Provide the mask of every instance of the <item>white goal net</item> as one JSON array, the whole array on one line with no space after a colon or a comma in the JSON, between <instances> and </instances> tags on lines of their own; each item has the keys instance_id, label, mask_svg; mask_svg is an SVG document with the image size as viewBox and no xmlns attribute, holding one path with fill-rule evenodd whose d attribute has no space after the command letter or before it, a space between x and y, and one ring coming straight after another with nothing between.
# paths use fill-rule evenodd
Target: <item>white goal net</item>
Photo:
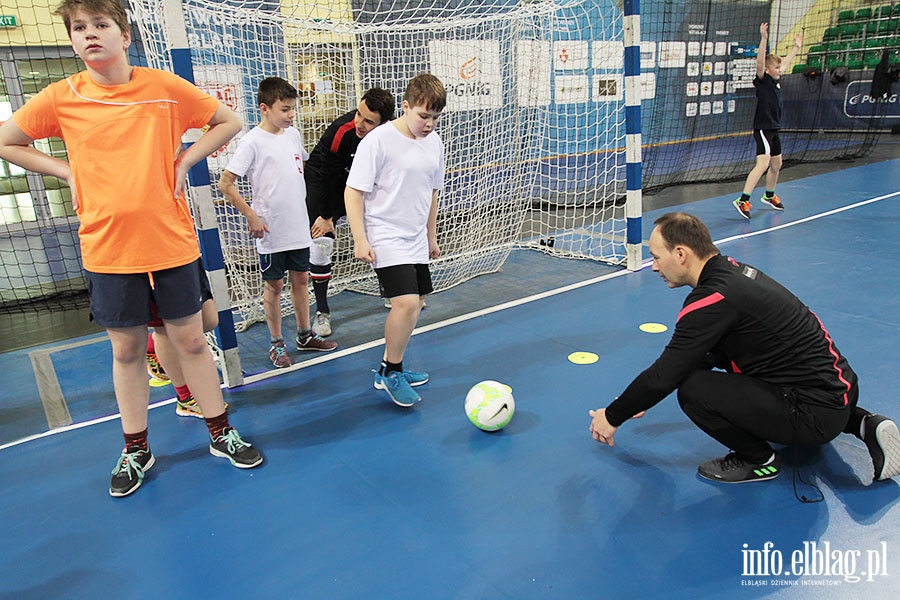
<instances>
[{"instance_id":1,"label":"white goal net","mask_svg":"<svg viewBox=\"0 0 900 600\"><path fill-rule=\"evenodd\" d=\"M377 86L393 92L399 105L408 80L426 70L440 77L448 91L448 103L438 129L446 145L446 186L439 198L438 238L444 255L431 266L436 291L444 290L476 276L498 270L514 247L530 247L562 257L595 259L622 265L625 258L625 134L622 62L622 16L616 1L552 0L413 0L225 1L193 0L182 4L196 84L221 99L243 117L247 129L260 122L255 90L261 78L278 75L293 83L299 91L297 124L310 151L331 121L355 107L364 90ZM237 330L262 319L262 285L255 248L243 217L216 195L218 223ZM172 71L165 17L177 0L130 0L149 66ZM338 230L331 294L351 290L374 295L379 288L370 267L353 259L352 243L345 223ZM229 160L229 147L208 161L213 182Z\"/></svg>"}]
</instances>

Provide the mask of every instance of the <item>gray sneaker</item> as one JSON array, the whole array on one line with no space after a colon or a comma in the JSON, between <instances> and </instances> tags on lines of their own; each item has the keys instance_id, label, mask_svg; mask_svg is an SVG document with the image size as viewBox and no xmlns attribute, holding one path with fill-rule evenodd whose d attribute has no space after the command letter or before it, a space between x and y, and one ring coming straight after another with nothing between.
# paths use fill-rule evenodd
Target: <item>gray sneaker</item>
<instances>
[{"instance_id":1,"label":"gray sneaker","mask_svg":"<svg viewBox=\"0 0 900 600\"><path fill-rule=\"evenodd\" d=\"M155 463L155 459L150 450L142 450L136 446L130 446L123 451L113 471L109 491L110 495L114 497L122 497L131 494L141 486L146 473Z\"/></svg>"},{"instance_id":2,"label":"gray sneaker","mask_svg":"<svg viewBox=\"0 0 900 600\"><path fill-rule=\"evenodd\" d=\"M331 318L329 313L323 313L317 311L315 317L312 329L315 334L324 337L330 336L332 332L331 323Z\"/></svg>"},{"instance_id":3,"label":"gray sneaker","mask_svg":"<svg viewBox=\"0 0 900 600\"><path fill-rule=\"evenodd\" d=\"M210 438L209 450L212 455L228 459L232 465L238 468L247 469L255 467L263 462L263 457L252 445L241 438L236 429L227 426L218 437L214 439Z\"/></svg>"}]
</instances>

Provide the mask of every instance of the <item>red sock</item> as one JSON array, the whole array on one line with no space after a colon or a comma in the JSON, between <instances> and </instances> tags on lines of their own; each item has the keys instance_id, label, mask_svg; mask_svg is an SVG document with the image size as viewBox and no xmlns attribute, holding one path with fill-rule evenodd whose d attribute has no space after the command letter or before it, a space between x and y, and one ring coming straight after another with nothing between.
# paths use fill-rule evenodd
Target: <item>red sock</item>
<instances>
[{"instance_id":1,"label":"red sock","mask_svg":"<svg viewBox=\"0 0 900 600\"><path fill-rule=\"evenodd\" d=\"M174 386L178 399L183 402L189 400L191 397L191 393L186 383L185 385L181 386Z\"/></svg>"},{"instance_id":2,"label":"red sock","mask_svg":"<svg viewBox=\"0 0 900 600\"><path fill-rule=\"evenodd\" d=\"M225 428L230 427L228 419L227 412L223 412L222 414L216 417L209 418L205 418L205 421L209 430L211 438L214 440L220 436Z\"/></svg>"},{"instance_id":3,"label":"red sock","mask_svg":"<svg viewBox=\"0 0 900 600\"><path fill-rule=\"evenodd\" d=\"M148 333L147 353L150 354L155 354L155 345L152 331Z\"/></svg>"},{"instance_id":4,"label":"red sock","mask_svg":"<svg viewBox=\"0 0 900 600\"><path fill-rule=\"evenodd\" d=\"M130 447L136 446L142 450L146 451L149 449L148 442L148 431L146 428L142 431L137 433L131 434L123 432L126 450Z\"/></svg>"}]
</instances>

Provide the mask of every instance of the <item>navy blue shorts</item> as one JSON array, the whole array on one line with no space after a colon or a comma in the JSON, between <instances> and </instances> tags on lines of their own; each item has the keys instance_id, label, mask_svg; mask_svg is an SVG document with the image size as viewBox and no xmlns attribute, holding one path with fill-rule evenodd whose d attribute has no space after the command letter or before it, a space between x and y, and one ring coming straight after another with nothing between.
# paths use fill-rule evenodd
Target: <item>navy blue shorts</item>
<instances>
[{"instance_id":1,"label":"navy blue shorts","mask_svg":"<svg viewBox=\"0 0 900 600\"><path fill-rule=\"evenodd\" d=\"M404 264L375 269L379 282L381 297L392 298L397 296L414 294L421 296L431 293L434 289L428 264Z\"/></svg>"},{"instance_id":2,"label":"navy blue shorts","mask_svg":"<svg viewBox=\"0 0 900 600\"><path fill-rule=\"evenodd\" d=\"M782 154L782 147L779 134L779 130L775 129L767 129L765 130L754 130L754 137L757 147L757 155L778 156Z\"/></svg>"},{"instance_id":3,"label":"navy blue shorts","mask_svg":"<svg viewBox=\"0 0 900 600\"><path fill-rule=\"evenodd\" d=\"M205 270L198 260L198 273L202 304L209 300L213 299L213 295L211 291L211 287ZM164 326L163 320L158 316L155 304L152 304L151 307L154 317L148 324L149 327L160 327Z\"/></svg>"},{"instance_id":4,"label":"navy blue shorts","mask_svg":"<svg viewBox=\"0 0 900 600\"><path fill-rule=\"evenodd\" d=\"M283 279L287 271L305 272L309 272L310 268L310 261L309 263L310 252L309 248L284 251L270 254L259 254L261 271L263 280L267 281Z\"/></svg>"},{"instance_id":5,"label":"navy blue shorts","mask_svg":"<svg viewBox=\"0 0 900 600\"><path fill-rule=\"evenodd\" d=\"M183 266L152 272L152 285L149 273L125 274L110 274L86 272L87 286L90 298L90 317L100 325L107 328L119 328L144 326L158 318L168 320L186 317L199 312L205 299L200 274L206 279L200 259Z\"/></svg>"}]
</instances>

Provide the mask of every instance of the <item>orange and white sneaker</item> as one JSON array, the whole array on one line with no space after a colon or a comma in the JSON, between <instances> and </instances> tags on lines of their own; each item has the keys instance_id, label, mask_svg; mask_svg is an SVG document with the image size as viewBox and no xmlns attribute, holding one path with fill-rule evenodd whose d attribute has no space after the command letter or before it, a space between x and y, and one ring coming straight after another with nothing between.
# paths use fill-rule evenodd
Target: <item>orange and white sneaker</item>
<instances>
[{"instance_id":1,"label":"orange and white sneaker","mask_svg":"<svg viewBox=\"0 0 900 600\"><path fill-rule=\"evenodd\" d=\"M773 194L772 198L764 195L761 199L762 201L770 206L774 209L780 211L784 210L786 208L780 200L778 196Z\"/></svg>"},{"instance_id":2,"label":"orange and white sneaker","mask_svg":"<svg viewBox=\"0 0 900 600\"><path fill-rule=\"evenodd\" d=\"M740 215L747 220L751 220L751 216L750 209L753 207L749 201L743 201L739 198L734 200L732 204Z\"/></svg>"}]
</instances>

